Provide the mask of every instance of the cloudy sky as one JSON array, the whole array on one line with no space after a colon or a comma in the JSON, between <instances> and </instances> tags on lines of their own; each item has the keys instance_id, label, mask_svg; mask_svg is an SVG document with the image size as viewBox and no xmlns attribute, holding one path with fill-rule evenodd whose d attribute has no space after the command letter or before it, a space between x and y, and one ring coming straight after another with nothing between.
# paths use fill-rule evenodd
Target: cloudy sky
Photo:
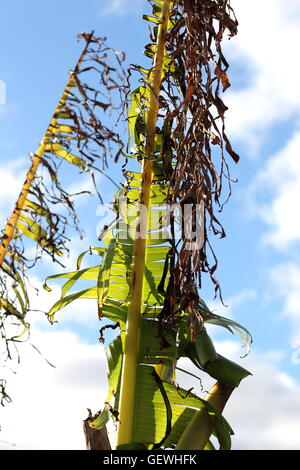
<instances>
[{"instance_id":1,"label":"cloudy sky","mask_svg":"<svg viewBox=\"0 0 300 470\"><path fill-rule=\"evenodd\" d=\"M222 285L227 309L213 301L213 293L208 288L205 299L218 313L230 316L250 329L255 337L252 351L246 359L239 359L243 352L238 338L228 337L214 329L213 333L219 352L239 361L253 373L233 394L224 414L237 434L233 437L233 449L300 449L300 221L298 203L300 196L300 97L299 76L300 6L297 0L254 0L250 2L231 0L240 24L239 35L226 43L225 49L230 65L230 79L232 86L223 98L230 109L227 119L227 129L241 158L239 165L231 168L233 177L239 179L233 188L233 195L222 216L228 238L213 242L219 257L218 277ZM14 202L28 164L28 153L36 149L66 81L67 72L76 62L81 46L74 40L79 32L95 29L99 36L107 36L111 45L127 52L127 63L139 63L143 46L147 41L147 25L140 19L147 2L143 0L90 0L84 3L69 0L46 2L30 0L26 2L7 2L2 7L0 79L6 84L6 105L0 105L0 221L3 225ZM99 328L93 303L82 302L58 314L59 325L50 327L42 315L33 312L31 341L56 368L51 367L29 343L21 347L21 363L10 371L9 388L14 403L0 409L0 449L82 449L84 445L81 422L86 416L87 406L95 411L101 408L106 391L104 348L97 341ZM82 199L79 209L84 222L87 212L97 223L87 225L85 240L72 239L73 257L66 262L72 270L75 253L85 249L95 237L95 226L98 222L96 213L97 203ZM59 295L58 286L50 293L33 294L33 307L42 306L45 311ZM58 271L46 260L34 274L36 284L41 285L43 277ZM103 179L102 184L108 199L114 192ZM111 164L110 173L120 180L120 176Z\"/></svg>"}]
</instances>

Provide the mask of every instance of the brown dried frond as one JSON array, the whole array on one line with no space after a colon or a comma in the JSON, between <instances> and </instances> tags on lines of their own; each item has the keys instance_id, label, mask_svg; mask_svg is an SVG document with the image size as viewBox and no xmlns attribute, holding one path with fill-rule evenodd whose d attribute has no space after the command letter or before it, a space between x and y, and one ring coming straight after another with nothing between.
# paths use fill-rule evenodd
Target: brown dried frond
<instances>
[{"instance_id":1,"label":"brown dried frond","mask_svg":"<svg viewBox=\"0 0 300 470\"><path fill-rule=\"evenodd\" d=\"M215 213L221 211L231 192L231 181L228 164L226 160L226 152L236 164L240 157L235 153L225 132L225 124L224 115L227 108L220 96L221 91L225 91L230 85L227 71L229 66L222 52L221 43L226 31L232 38L237 32L238 23L228 0L177 0L172 16L173 26L167 37L167 51L174 67L166 74L163 88L164 102L167 107L164 119L173 123L171 137L174 150L173 170L170 179L169 204L180 204L183 210L186 204L191 205L193 218L192 229L196 230L197 224L202 223L203 231L203 243L198 248L188 249L189 244L192 240L185 234L174 252L173 266L165 306L161 318L170 319L175 315L173 305L180 308L190 307L197 310L199 298L196 286L201 287L201 272L208 272L215 287L215 293L221 296L220 287L215 275L217 260L209 240L210 233L224 237L225 232ZM222 202L224 178L228 184L227 198ZM202 205L204 212L202 222L197 219L197 209Z\"/></svg>"}]
</instances>

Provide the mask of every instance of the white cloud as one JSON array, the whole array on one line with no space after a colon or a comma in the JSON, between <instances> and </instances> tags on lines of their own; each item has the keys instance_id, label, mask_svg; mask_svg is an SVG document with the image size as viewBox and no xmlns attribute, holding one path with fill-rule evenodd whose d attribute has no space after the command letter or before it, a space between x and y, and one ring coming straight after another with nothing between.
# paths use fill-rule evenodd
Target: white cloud
<instances>
[{"instance_id":1,"label":"white cloud","mask_svg":"<svg viewBox=\"0 0 300 470\"><path fill-rule=\"evenodd\" d=\"M286 261L279 264L274 264L267 269L269 277L268 288L273 301L278 300L283 301L282 318L289 322L292 328L291 343L291 361L295 364L299 364L300 352L300 270L297 264L300 235L299 207L300 191L300 159L298 158L300 146L300 131L297 129L283 148L274 155L270 157L254 178L248 189L247 197L250 202L248 214L259 218L264 222L266 227L261 238L262 244L270 246L285 257Z\"/></svg>"},{"instance_id":2,"label":"white cloud","mask_svg":"<svg viewBox=\"0 0 300 470\"><path fill-rule=\"evenodd\" d=\"M283 299L283 310L282 314L291 322L292 328L292 332L291 347L295 349L300 346L300 267L293 262L288 262L277 265L271 268L269 273L272 286L272 292L277 294L275 296Z\"/></svg>"},{"instance_id":3,"label":"white cloud","mask_svg":"<svg viewBox=\"0 0 300 470\"><path fill-rule=\"evenodd\" d=\"M94 412L98 411L103 405L107 391L104 350L100 345L91 345L83 343L78 336L67 331L56 333L52 332L44 333L35 330L34 335L43 346L43 352L49 361L56 365L56 369L51 368L29 345L23 345L21 363L17 374L9 377L8 387L14 402L2 409L1 418L2 431L0 435L0 439L9 443L14 446L2 444L2 448L31 449L84 449L85 445L82 429L82 421L87 415L87 408L92 408Z\"/></svg>"},{"instance_id":4,"label":"white cloud","mask_svg":"<svg viewBox=\"0 0 300 470\"><path fill-rule=\"evenodd\" d=\"M137 9L137 7L144 1L142 0L130 0L130 2L129 2L125 0L113 0L109 1L110 0L106 1L106 5L104 7L101 11L101 16L117 15L120 16L124 15Z\"/></svg>"},{"instance_id":5,"label":"white cloud","mask_svg":"<svg viewBox=\"0 0 300 470\"><path fill-rule=\"evenodd\" d=\"M300 12L299 3L294 0L271 0L244 2L233 0L232 5L239 21L239 31L238 36L231 40L226 46L226 53L230 63L234 62L243 82L241 90L234 91L236 77L232 77L233 86L225 96L225 100L230 109L227 116L227 124L230 135L245 140L253 150L262 140L271 124L284 121L296 115L299 119L300 99L300 89L298 85L298 79L300 71L299 61L297 61L300 36Z\"/></svg>"},{"instance_id":6,"label":"white cloud","mask_svg":"<svg viewBox=\"0 0 300 470\"><path fill-rule=\"evenodd\" d=\"M17 375L10 377L9 386L14 399L13 403L5 407L1 416L2 431L0 435L0 439L8 443L0 442L0 449L84 449L85 444L82 429L82 421L86 416L86 408L90 406L95 411L101 408L107 392L104 352L102 346L86 344L75 334L67 331L61 332L42 332L35 330L34 334L43 345L43 351L47 358L56 365L56 369L50 368L34 350L30 350L29 346L23 348L21 364ZM219 352L239 362L253 373L253 377L247 378L233 394L223 414L237 433L233 438L233 449L297 449L300 445L300 439L297 426L300 419L300 387L290 376L280 369L277 351L266 354L253 353L244 360L239 359L240 350L238 342L227 341L216 343ZM188 376L179 374L178 380L184 383L185 389L196 385L195 392L201 393L200 386ZM115 440L114 426L110 426L110 439ZM206 389L210 387L211 381L206 380L202 383ZM181 365L187 365L185 359Z\"/></svg>"},{"instance_id":7,"label":"white cloud","mask_svg":"<svg viewBox=\"0 0 300 470\"><path fill-rule=\"evenodd\" d=\"M251 354L247 366L253 373L253 377L247 378L234 393L226 409L225 415L231 424L237 435L233 439L235 449L299 449L300 445L299 427L300 411L300 386L289 375L284 372L270 359L265 360L263 355Z\"/></svg>"},{"instance_id":8,"label":"white cloud","mask_svg":"<svg viewBox=\"0 0 300 470\"><path fill-rule=\"evenodd\" d=\"M283 250L289 248L292 243L300 240L300 220L298 216L299 209L300 185L300 159L298 158L300 146L300 131L297 131L281 150L275 155L269 158L263 169L256 175L248 190L248 196L250 200L252 215L260 217L267 225L270 229L263 235L263 242L272 246L279 250Z\"/></svg>"}]
</instances>

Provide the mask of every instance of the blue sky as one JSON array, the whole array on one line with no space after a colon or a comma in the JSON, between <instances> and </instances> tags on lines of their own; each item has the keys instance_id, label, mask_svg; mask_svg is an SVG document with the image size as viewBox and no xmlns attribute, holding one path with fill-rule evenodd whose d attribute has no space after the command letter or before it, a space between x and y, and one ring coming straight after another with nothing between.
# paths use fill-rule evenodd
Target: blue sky
<instances>
[{"instance_id":1,"label":"blue sky","mask_svg":"<svg viewBox=\"0 0 300 470\"><path fill-rule=\"evenodd\" d=\"M230 79L232 86L223 97L230 109L227 115L227 130L241 159L237 166L231 165L232 176L239 181L233 185L233 195L221 216L228 238L212 241L219 258L218 276L227 308L213 301L213 290L207 287L204 299L219 313L230 316L250 329L254 337L252 352L243 363L254 373L233 396L225 415L236 430L235 448L299 448L300 404L299 400L300 360L300 230L298 201L300 197L300 104L298 50L300 35L300 8L297 0L272 0L245 2L231 1L240 22L240 34L226 44L225 49L230 65ZM28 165L28 153L36 149L66 82L68 71L76 62L82 47L75 40L79 32L95 29L98 36L107 36L110 45L126 52L127 64L146 62L141 52L147 40L147 25L141 18L147 2L143 0L122 1L91 0L87 3L64 1L40 2L33 0L18 3L14 0L2 6L2 21L0 35L0 79L6 83L6 105L0 105L0 158L1 162L0 219L2 226L24 178L24 172ZM32 340L58 368L52 371L32 349L24 345L21 366L11 380L14 403L5 409L2 439L21 448L42 448L46 446L78 448L82 445L81 430L76 428L87 406L100 407L105 391L103 350L97 343L99 325L92 305L84 302L59 314L59 326L50 327L43 318L33 315ZM86 237L82 242L72 237L73 256L67 264L73 270L75 253L95 242L95 227L97 203L95 198L91 203L83 199L79 206L82 222L86 222ZM29 410L44 413L50 423L44 437L36 434L34 426L17 431L11 427L10 418L22 415L25 424L27 418L24 400ZM214 330L213 334L221 352L238 359L243 352L239 342ZM64 411L64 416L77 430L69 437L63 437L55 428L54 409ZM38 283L44 275L58 271L46 260L33 275ZM49 305L59 294L55 287L52 296L43 292L34 301L38 305ZM113 188L104 178L98 184L103 187L107 201L113 193ZM109 173L121 182L120 170L111 162ZM53 411L47 399L48 392L52 395ZM24 393L21 398L17 393L21 386Z\"/></svg>"}]
</instances>

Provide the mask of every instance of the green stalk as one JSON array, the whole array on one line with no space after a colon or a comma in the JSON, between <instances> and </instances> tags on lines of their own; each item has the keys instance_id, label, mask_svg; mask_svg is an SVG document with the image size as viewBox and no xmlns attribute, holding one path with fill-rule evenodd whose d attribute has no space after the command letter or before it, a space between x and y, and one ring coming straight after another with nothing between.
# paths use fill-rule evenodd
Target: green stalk
<instances>
[{"instance_id":1,"label":"green stalk","mask_svg":"<svg viewBox=\"0 0 300 470\"><path fill-rule=\"evenodd\" d=\"M213 422L205 407L196 412L193 418L181 436L176 446L176 450L203 450L209 440L213 430ZM234 387L218 382L213 387L204 399L217 411L221 414L234 388Z\"/></svg>"},{"instance_id":2,"label":"green stalk","mask_svg":"<svg viewBox=\"0 0 300 470\"><path fill-rule=\"evenodd\" d=\"M134 441L135 406L139 340L139 336L143 290L144 273L146 253L147 233L142 233L139 238L135 240L133 274L133 288L131 300L129 304L127 320L122 372L120 398L120 409L117 445L127 444ZM153 66L149 80L151 93L149 105L149 109L146 119L146 141L144 150L146 157L143 161L142 170L142 186L140 194L140 203L144 208L144 214L143 227L148 227L150 200L150 193L153 174L153 164L151 160L147 158L153 156L155 145L155 137L157 117L159 105L157 98L160 94L163 66L165 55L165 38L167 30L172 0L165 0L163 4L158 32ZM136 230L139 231L138 225Z\"/></svg>"}]
</instances>

